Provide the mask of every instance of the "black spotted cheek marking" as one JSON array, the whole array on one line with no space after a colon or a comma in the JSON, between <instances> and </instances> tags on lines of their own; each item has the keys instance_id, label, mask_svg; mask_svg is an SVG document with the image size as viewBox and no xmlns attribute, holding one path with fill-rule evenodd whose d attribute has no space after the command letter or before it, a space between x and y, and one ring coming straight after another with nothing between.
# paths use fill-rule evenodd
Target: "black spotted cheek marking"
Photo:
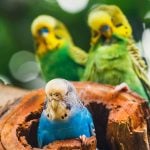
<instances>
[{"instance_id":1,"label":"black spotted cheek marking","mask_svg":"<svg viewBox=\"0 0 150 150\"><path fill-rule=\"evenodd\" d=\"M63 119L64 119L68 116L67 115L65 112L64 116L60 117Z\"/></svg>"}]
</instances>

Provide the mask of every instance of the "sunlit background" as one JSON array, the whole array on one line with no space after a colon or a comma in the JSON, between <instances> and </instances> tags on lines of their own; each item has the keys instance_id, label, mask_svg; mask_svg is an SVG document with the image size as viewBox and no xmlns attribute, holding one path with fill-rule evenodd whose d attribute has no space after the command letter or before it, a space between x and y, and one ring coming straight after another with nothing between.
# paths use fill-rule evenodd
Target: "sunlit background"
<instances>
[{"instance_id":1,"label":"sunlit background","mask_svg":"<svg viewBox=\"0 0 150 150\"><path fill-rule=\"evenodd\" d=\"M88 51L90 46L89 42L90 40L90 33L89 29L87 25L87 15L91 7L99 3L106 4L114 4L119 6L123 11L126 15L133 28L134 37L141 52L143 56L149 56L148 62L150 63L150 4L150 0L0 0L0 82L7 84L11 84L25 88L30 89L38 88L44 85L44 81L42 79L40 75L40 68L37 63L34 54L34 46L33 41L30 30L30 25L34 18L41 14L46 14L51 15L59 19L65 23L71 34L74 40L75 44Z\"/></svg>"}]
</instances>

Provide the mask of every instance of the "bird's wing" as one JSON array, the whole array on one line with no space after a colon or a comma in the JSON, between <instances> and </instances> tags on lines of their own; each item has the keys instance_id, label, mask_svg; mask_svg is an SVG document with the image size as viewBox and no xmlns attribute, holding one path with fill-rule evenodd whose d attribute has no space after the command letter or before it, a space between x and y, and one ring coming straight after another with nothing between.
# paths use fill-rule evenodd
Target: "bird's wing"
<instances>
[{"instance_id":1,"label":"bird's wing","mask_svg":"<svg viewBox=\"0 0 150 150\"><path fill-rule=\"evenodd\" d=\"M51 126L50 127L51 124L47 118L45 110L43 110L43 111L40 118L39 123L37 134L38 145L40 148L47 144L48 142L49 144L49 140L50 142L53 138L52 134L49 133L52 133Z\"/></svg>"},{"instance_id":2,"label":"bird's wing","mask_svg":"<svg viewBox=\"0 0 150 150\"><path fill-rule=\"evenodd\" d=\"M38 136L38 147L41 148L42 148L43 144L43 135L41 135L42 133L39 135Z\"/></svg>"},{"instance_id":3,"label":"bird's wing","mask_svg":"<svg viewBox=\"0 0 150 150\"><path fill-rule=\"evenodd\" d=\"M131 58L133 66L134 69L138 77L141 81L143 85L143 87L144 87L148 97L150 97L150 82L147 75L147 66L141 56L138 49L135 45L134 41L131 39L130 41L129 39L128 48Z\"/></svg>"},{"instance_id":4,"label":"bird's wing","mask_svg":"<svg viewBox=\"0 0 150 150\"><path fill-rule=\"evenodd\" d=\"M145 28L147 29L144 29L142 36L141 46L141 50L143 55L144 60L145 60L148 67L147 69L148 71L148 76L150 80L150 41L149 43L150 35L150 29L149 28Z\"/></svg>"},{"instance_id":5,"label":"bird's wing","mask_svg":"<svg viewBox=\"0 0 150 150\"><path fill-rule=\"evenodd\" d=\"M91 122L90 127L91 131L91 135L94 136L96 135L95 128L93 122Z\"/></svg>"},{"instance_id":6,"label":"bird's wing","mask_svg":"<svg viewBox=\"0 0 150 150\"><path fill-rule=\"evenodd\" d=\"M42 147L44 143L42 142L44 142L44 138L45 132L43 131L44 119L45 121L44 117L45 118L44 112L42 112L40 120L39 119L39 124L37 133L38 137L37 135L38 139L37 137L38 142L38 146L41 148Z\"/></svg>"},{"instance_id":7,"label":"bird's wing","mask_svg":"<svg viewBox=\"0 0 150 150\"><path fill-rule=\"evenodd\" d=\"M90 131L91 135L91 136L95 136L96 135L95 130L95 129L93 121L92 116L86 107L87 110L86 111L87 114L86 114L88 121ZM84 117L85 117L85 116L84 115Z\"/></svg>"},{"instance_id":8,"label":"bird's wing","mask_svg":"<svg viewBox=\"0 0 150 150\"><path fill-rule=\"evenodd\" d=\"M85 65L87 61L88 57L88 54L83 50L78 47L77 47L73 45L72 45L70 49L70 55L73 60L77 63L81 65Z\"/></svg>"}]
</instances>

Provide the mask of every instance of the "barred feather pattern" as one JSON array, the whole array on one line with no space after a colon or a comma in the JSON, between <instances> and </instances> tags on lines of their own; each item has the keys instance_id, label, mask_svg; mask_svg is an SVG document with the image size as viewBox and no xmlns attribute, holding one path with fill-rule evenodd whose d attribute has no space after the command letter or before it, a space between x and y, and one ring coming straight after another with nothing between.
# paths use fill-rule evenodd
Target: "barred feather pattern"
<instances>
[{"instance_id":1,"label":"barred feather pattern","mask_svg":"<svg viewBox=\"0 0 150 150\"><path fill-rule=\"evenodd\" d=\"M136 47L135 42L133 39L129 39L128 41L128 45L129 53L132 54L130 55L134 57L134 58L137 62L140 67L146 71L148 70L148 67L145 62L142 58L138 48Z\"/></svg>"},{"instance_id":2,"label":"barred feather pattern","mask_svg":"<svg viewBox=\"0 0 150 150\"><path fill-rule=\"evenodd\" d=\"M129 39L128 42L128 47L129 53L131 57L133 65L133 67L137 75L141 81L149 97L150 97L150 82L147 75L148 66L147 66L142 58L138 49L135 44L134 40L133 39Z\"/></svg>"}]
</instances>

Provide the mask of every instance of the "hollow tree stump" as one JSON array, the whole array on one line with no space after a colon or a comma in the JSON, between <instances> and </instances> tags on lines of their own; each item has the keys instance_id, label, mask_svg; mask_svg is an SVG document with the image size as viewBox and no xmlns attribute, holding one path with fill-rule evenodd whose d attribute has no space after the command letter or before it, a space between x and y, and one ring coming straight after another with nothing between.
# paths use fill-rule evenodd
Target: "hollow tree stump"
<instances>
[{"instance_id":1,"label":"hollow tree stump","mask_svg":"<svg viewBox=\"0 0 150 150\"><path fill-rule=\"evenodd\" d=\"M77 89L79 95L92 114L95 126L97 139L97 146L99 149L112 150L149 150L150 124L150 112L147 103L141 98L137 94L130 92L121 92L117 94L113 94L113 87L105 85L90 83L86 83L76 82L74 84ZM32 150L30 149L39 150L37 147L36 133L38 124L38 120L40 116L42 109L45 97L44 90L37 90L25 96L19 104L11 110L9 114L2 118L0 122L0 150ZM62 141L57 141L46 146L42 149L49 150L67 150L71 149L88 150L94 150L96 147L96 142L95 137L90 137L88 141L87 145L83 145L79 139L73 139Z\"/></svg>"}]
</instances>

